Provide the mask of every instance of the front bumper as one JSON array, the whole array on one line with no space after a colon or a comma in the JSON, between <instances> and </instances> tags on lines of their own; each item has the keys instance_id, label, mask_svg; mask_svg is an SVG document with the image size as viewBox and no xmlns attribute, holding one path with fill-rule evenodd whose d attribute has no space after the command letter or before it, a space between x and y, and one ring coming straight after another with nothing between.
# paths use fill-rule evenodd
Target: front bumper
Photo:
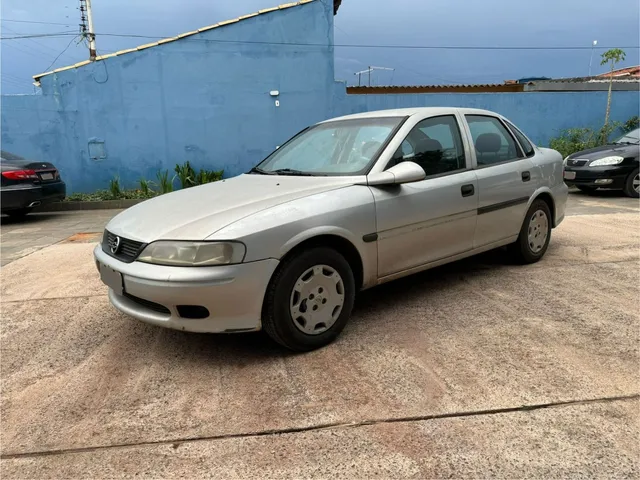
<instances>
[{"instance_id":1,"label":"front bumper","mask_svg":"<svg viewBox=\"0 0 640 480\"><path fill-rule=\"evenodd\" d=\"M591 167L565 167L565 172L575 172L575 179L564 179L565 184L569 186L581 186L598 188L619 189L623 189L628 176L634 169L634 166L624 165L619 165L615 166ZM602 182L607 180L607 184Z\"/></svg>"},{"instance_id":2,"label":"front bumper","mask_svg":"<svg viewBox=\"0 0 640 480\"><path fill-rule=\"evenodd\" d=\"M17 185L2 188L1 193L0 203L2 211L12 210L26 208L34 202L40 202L40 204L50 203L56 201L60 201L64 199L66 194L66 184L61 181L38 185Z\"/></svg>"},{"instance_id":3,"label":"front bumper","mask_svg":"<svg viewBox=\"0 0 640 480\"><path fill-rule=\"evenodd\" d=\"M95 261L122 274L124 296L110 287L109 299L116 308L124 313L144 322L168 328L194 332L227 332L260 330L262 305L268 283L278 264L278 259L269 259L241 264L210 267L173 267L148 264L141 262L124 263L102 252L100 244L94 250ZM209 312L209 316L201 319L180 317L177 306L204 306ZM163 306L169 313L158 311L157 306Z\"/></svg>"}]
</instances>

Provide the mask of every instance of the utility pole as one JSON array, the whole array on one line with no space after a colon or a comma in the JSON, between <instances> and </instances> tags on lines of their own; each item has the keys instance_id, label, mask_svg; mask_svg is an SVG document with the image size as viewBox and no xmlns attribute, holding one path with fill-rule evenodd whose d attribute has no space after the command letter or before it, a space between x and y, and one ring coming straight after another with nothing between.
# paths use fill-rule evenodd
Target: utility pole
<instances>
[{"instance_id":1,"label":"utility pole","mask_svg":"<svg viewBox=\"0 0 640 480\"><path fill-rule=\"evenodd\" d=\"M80 24L82 36L88 40L89 46L89 57L90 61L95 61L96 57L96 52L95 35L94 31L92 13L91 0L80 0L81 26ZM86 27L88 22L88 28Z\"/></svg>"},{"instance_id":2,"label":"utility pole","mask_svg":"<svg viewBox=\"0 0 640 480\"><path fill-rule=\"evenodd\" d=\"M592 43L591 55L590 59L589 68L589 77L591 76L592 72L592 62L593 58L594 48L597 44L597 40L594 40Z\"/></svg>"}]
</instances>

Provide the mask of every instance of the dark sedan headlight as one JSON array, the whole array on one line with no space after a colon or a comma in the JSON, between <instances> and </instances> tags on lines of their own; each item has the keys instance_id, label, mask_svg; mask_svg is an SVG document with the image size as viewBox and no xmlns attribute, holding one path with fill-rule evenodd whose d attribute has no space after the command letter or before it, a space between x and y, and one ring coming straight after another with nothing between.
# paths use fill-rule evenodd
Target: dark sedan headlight
<instances>
[{"instance_id":1,"label":"dark sedan headlight","mask_svg":"<svg viewBox=\"0 0 640 480\"><path fill-rule=\"evenodd\" d=\"M607 166L616 165L622 163L625 157L617 156L609 156L603 158L592 161L589 165L590 167L603 166Z\"/></svg>"},{"instance_id":2,"label":"dark sedan headlight","mask_svg":"<svg viewBox=\"0 0 640 480\"><path fill-rule=\"evenodd\" d=\"M246 251L244 244L237 242L199 242L177 241L157 241L147 245L137 259L142 262L170 266L211 266L241 263L244 258Z\"/></svg>"}]
</instances>

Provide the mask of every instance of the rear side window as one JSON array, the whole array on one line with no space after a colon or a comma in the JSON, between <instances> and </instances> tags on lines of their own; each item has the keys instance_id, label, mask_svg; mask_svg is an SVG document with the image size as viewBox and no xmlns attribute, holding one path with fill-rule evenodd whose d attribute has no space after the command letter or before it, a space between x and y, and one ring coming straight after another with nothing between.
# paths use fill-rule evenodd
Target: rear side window
<instances>
[{"instance_id":1,"label":"rear side window","mask_svg":"<svg viewBox=\"0 0 640 480\"><path fill-rule=\"evenodd\" d=\"M499 119L495 117L479 115L466 115L465 117L469 126L476 152L477 162L478 166L486 166L522 158L523 156L513 137Z\"/></svg>"},{"instance_id":2,"label":"rear side window","mask_svg":"<svg viewBox=\"0 0 640 480\"><path fill-rule=\"evenodd\" d=\"M532 145L520 130L516 127L510 122L506 120L506 123L516 137L524 151L524 152L527 157L535 155L534 149Z\"/></svg>"}]
</instances>

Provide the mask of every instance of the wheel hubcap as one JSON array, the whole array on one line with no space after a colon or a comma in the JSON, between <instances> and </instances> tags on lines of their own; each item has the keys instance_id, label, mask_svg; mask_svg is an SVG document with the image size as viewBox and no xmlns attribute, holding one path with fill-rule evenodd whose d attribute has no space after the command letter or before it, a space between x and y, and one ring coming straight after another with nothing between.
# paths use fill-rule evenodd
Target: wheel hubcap
<instances>
[{"instance_id":1,"label":"wheel hubcap","mask_svg":"<svg viewBox=\"0 0 640 480\"><path fill-rule=\"evenodd\" d=\"M529 247L533 253L539 253L544 248L548 234L549 225L547 216L545 212L540 209L533 213L530 219L528 230L528 243Z\"/></svg>"},{"instance_id":2,"label":"wheel hubcap","mask_svg":"<svg viewBox=\"0 0 640 480\"><path fill-rule=\"evenodd\" d=\"M341 313L344 303L344 283L339 273L332 267L325 265L316 265L305 271L297 280L293 288L290 300L290 313L296 327L305 334L312 335L318 335L331 328Z\"/></svg>"},{"instance_id":3,"label":"wheel hubcap","mask_svg":"<svg viewBox=\"0 0 640 480\"><path fill-rule=\"evenodd\" d=\"M636 192L640 193L640 173L633 178L633 187Z\"/></svg>"}]
</instances>

